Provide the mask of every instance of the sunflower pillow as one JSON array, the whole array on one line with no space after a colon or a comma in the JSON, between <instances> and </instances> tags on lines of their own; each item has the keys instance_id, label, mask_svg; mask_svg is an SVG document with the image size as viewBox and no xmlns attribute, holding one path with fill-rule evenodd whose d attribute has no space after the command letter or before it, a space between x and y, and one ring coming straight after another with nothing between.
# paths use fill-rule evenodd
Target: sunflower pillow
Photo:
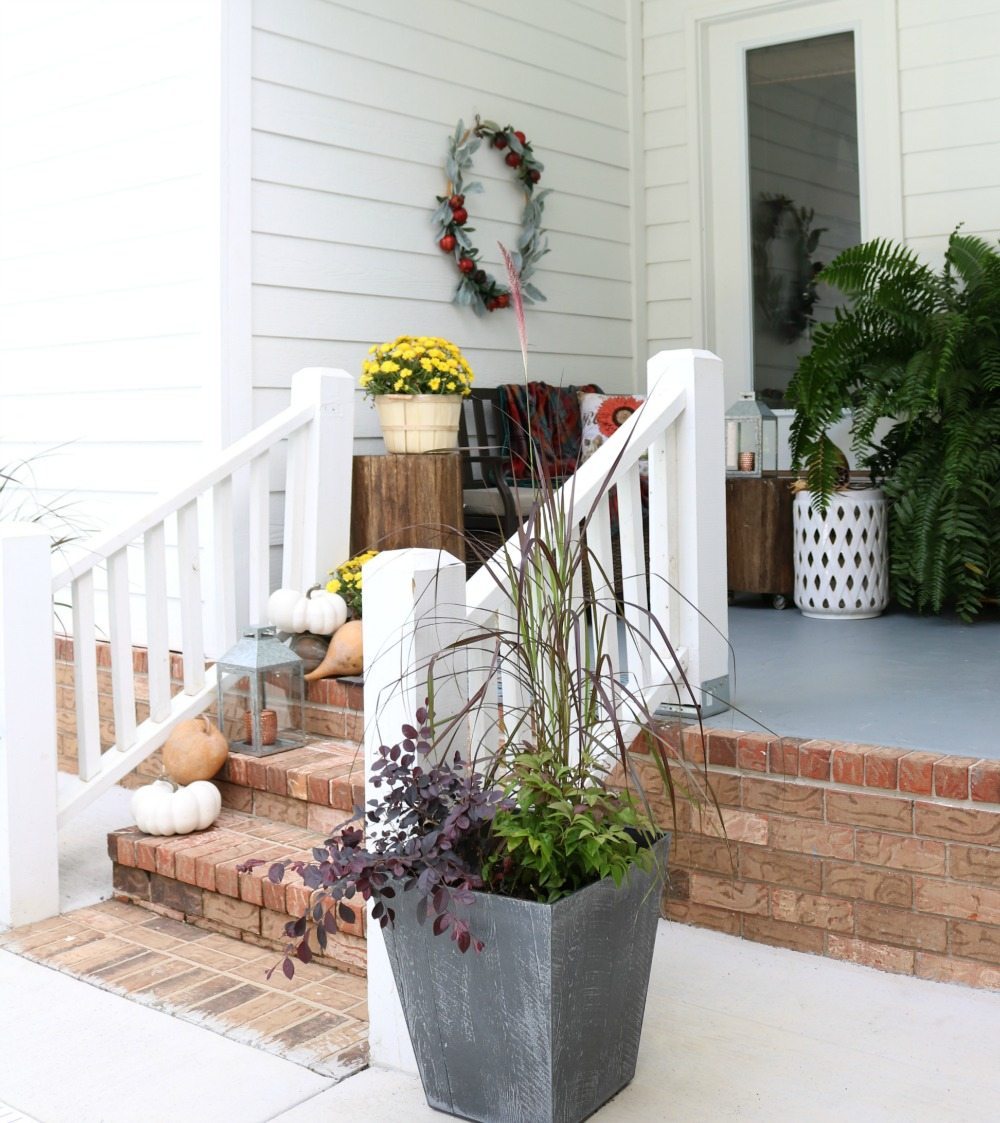
<instances>
[{"instance_id":1,"label":"sunflower pillow","mask_svg":"<svg viewBox=\"0 0 1000 1123\"><path fill-rule=\"evenodd\" d=\"M586 393L580 392L579 398L582 428L580 463L585 462L608 438L614 434L643 403L644 399L635 395ZM644 455L640 461L640 472L645 475L648 469L648 458Z\"/></svg>"}]
</instances>

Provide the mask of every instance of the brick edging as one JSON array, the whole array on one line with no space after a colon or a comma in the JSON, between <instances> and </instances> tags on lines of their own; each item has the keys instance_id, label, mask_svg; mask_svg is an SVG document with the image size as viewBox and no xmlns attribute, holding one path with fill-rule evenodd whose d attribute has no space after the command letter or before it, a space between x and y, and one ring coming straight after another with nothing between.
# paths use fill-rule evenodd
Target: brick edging
<instances>
[{"instance_id":1,"label":"brick edging","mask_svg":"<svg viewBox=\"0 0 1000 1123\"><path fill-rule=\"evenodd\" d=\"M707 798L701 809L680 801L675 819L647 743L634 745L631 761L660 823L675 830L665 911L667 917L763 942L922 977L1000 990L1000 762L864 745L780 737L730 730L707 730L703 741L696 727L663 726L658 733L672 771L682 757L695 784L708 785L719 809Z\"/></svg>"}]
</instances>

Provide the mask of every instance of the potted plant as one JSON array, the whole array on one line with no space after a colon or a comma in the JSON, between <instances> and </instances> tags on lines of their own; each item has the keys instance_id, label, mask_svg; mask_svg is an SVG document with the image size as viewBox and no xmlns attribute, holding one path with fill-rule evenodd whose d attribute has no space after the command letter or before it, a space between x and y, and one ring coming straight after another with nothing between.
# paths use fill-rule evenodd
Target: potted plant
<instances>
[{"instance_id":1,"label":"potted plant","mask_svg":"<svg viewBox=\"0 0 1000 1123\"><path fill-rule=\"evenodd\" d=\"M486 567L507 598L494 626L478 628L427 661L428 700L396 745L380 747L372 771L380 797L369 805L364 832L353 820L313 852L313 861L274 862L267 875L278 882L291 867L314 892L308 914L287 928L294 942L282 965L292 975L294 959L311 960L310 933L321 949L336 924L335 909L348 919L366 902L374 902L370 915L382 928L427 1098L433 1107L473 1120L583 1120L630 1081L634 1072L669 844L637 782L619 791L606 782L617 763L634 779L627 754L634 731L655 724L642 698L621 682L608 652L624 624L611 601L594 592L615 586L586 544L593 509L579 524L564 496L541 478L541 496L510 546ZM489 653L487 682L455 713L435 713L434 696L442 658L466 649ZM481 707L500 714L499 749L459 741L464 729L483 726ZM654 619L646 643L650 659L669 677L676 660L668 638ZM679 789L664 757L653 753L671 802ZM526 357L523 315L513 272L512 289ZM507 686L501 711L492 708L500 675Z\"/></svg>"},{"instance_id":2,"label":"potted plant","mask_svg":"<svg viewBox=\"0 0 1000 1123\"><path fill-rule=\"evenodd\" d=\"M551 491L518 532L517 544L492 571L510 593L509 609L499 623L464 636L460 646L490 651L491 679L458 713L437 714L434 705L437 665L453 651L447 647L425 667L430 699L394 745L381 745L372 769L379 797L332 836L313 851L313 860L273 862L267 876L278 883L290 867L313 892L310 911L286 929L294 941L282 962L286 976L294 975L294 959L308 963L336 926L336 914L349 922L371 900L371 918L381 924L428 1103L463 1118L500 1121L584 1119L627 1084L634 1073L670 839L656 825L638 783L623 791L608 786L609 773L619 762L629 769L632 717L649 730L654 718L617 678L607 651L618 627L583 579L584 571L600 572L583 536L575 534ZM517 704L503 703L501 748L493 753L456 741L502 673ZM649 655L667 667L673 657L668 638L656 628ZM677 789L665 759L653 754L672 799Z\"/></svg>"},{"instance_id":3,"label":"potted plant","mask_svg":"<svg viewBox=\"0 0 1000 1123\"><path fill-rule=\"evenodd\" d=\"M391 453L416 453L456 448L462 398L470 393L474 374L457 346L441 338L404 335L385 343L372 346L362 368L360 383L367 396L374 400L387 450Z\"/></svg>"},{"instance_id":4,"label":"potted plant","mask_svg":"<svg viewBox=\"0 0 1000 1123\"><path fill-rule=\"evenodd\" d=\"M852 447L888 496L890 573L894 595L904 607L937 613L950 606L967 621L1000 596L1000 252L981 239L956 232L950 237L943 267L936 272L907 248L880 239L846 250L819 275L853 300L832 322L817 325L811 350L803 357L787 392L796 412L790 429L793 466L805 470L808 487L820 513L827 510L837 482L838 452L826 433L847 409L853 412ZM884 436L876 437L877 426L888 418L892 424Z\"/></svg>"}]
</instances>

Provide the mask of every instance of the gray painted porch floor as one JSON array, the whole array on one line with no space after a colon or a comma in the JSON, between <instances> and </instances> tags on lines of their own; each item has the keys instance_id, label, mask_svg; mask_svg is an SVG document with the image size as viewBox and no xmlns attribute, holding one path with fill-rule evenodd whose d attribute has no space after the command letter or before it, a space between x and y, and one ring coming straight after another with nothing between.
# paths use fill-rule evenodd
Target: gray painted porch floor
<instances>
[{"instance_id":1,"label":"gray painted porch floor","mask_svg":"<svg viewBox=\"0 0 1000 1123\"><path fill-rule=\"evenodd\" d=\"M987 758L1000 758L1000 615L994 609L969 626L952 617L919 617L893 609L872 620L820 620L806 618L793 606L779 612L759 597L739 597L730 607L731 666L735 709L706 720L713 727L744 729L766 728L784 736L840 740Z\"/></svg>"}]
</instances>

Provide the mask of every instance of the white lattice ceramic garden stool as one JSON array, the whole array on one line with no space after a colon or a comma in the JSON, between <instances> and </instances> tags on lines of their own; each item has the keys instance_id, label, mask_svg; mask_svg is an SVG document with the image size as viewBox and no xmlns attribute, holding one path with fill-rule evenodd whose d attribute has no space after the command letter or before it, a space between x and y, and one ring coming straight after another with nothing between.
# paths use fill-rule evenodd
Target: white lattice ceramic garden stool
<instances>
[{"instance_id":1,"label":"white lattice ceramic garden stool","mask_svg":"<svg viewBox=\"0 0 1000 1123\"><path fill-rule=\"evenodd\" d=\"M793 505L795 603L806 617L864 619L878 616L888 604L889 594L887 505L881 489L858 489L834 493L824 517L808 491L797 492Z\"/></svg>"}]
</instances>

